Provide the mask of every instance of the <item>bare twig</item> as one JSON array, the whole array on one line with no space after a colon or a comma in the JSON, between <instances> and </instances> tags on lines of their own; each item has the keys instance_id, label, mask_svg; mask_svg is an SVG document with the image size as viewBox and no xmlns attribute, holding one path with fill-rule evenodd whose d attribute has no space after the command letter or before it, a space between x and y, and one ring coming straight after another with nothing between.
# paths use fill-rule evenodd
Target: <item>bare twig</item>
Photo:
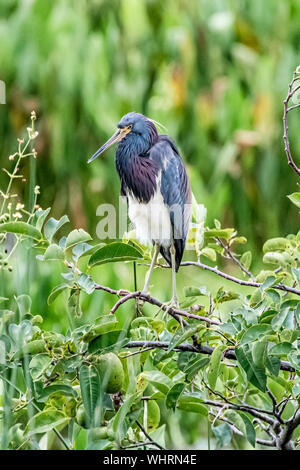
<instances>
[{"instance_id":1,"label":"bare twig","mask_svg":"<svg viewBox=\"0 0 300 470\"><path fill-rule=\"evenodd\" d=\"M160 341L149 341L144 340L140 341L130 341L124 346L127 348L146 348L169 349L169 343ZM211 355L215 348L206 345L198 344L197 347L189 343L182 343L173 350L178 351L183 351L199 353ZM234 351L232 348L228 348L224 353L224 357L232 360L236 360L236 356ZM286 361L281 361L280 365L280 369L293 372L295 371L293 367Z\"/></svg>"},{"instance_id":2,"label":"bare twig","mask_svg":"<svg viewBox=\"0 0 300 470\"><path fill-rule=\"evenodd\" d=\"M287 157L288 163L293 169L300 177L300 170L294 161L291 153L288 135L287 115L290 110L297 108L299 104L289 107L289 103L291 98L292 98L296 91L300 90L300 84L294 88L292 87L297 79L298 81L300 77L294 72L292 81L289 85L288 89L288 93L284 101L283 122L283 127L284 131L283 138L285 146L285 152Z\"/></svg>"},{"instance_id":3,"label":"bare twig","mask_svg":"<svg viewBox=\"0 0 300 470\"><path fill-rule=\"evenodd\" d=\"M262 287L263 283L252 281L248 281L237 278L231 275L225 273L221 271L216 267L212 267L202 263L198 261L185 261L179 266L195 266L214 273L215 274L232 282L236 283L240 285L251 287L257 287L255 288ZM300 296L300 290L294 288L283 284L276 284L271 287L274 289L283 291L291 293ZM169 268L169 265L160 265L160 267L165 268Z\"/></svg>"},{"instance_id":4,"label":"bare twig","mask_svg":"<svg viewBox=\"0 0 300 470\"><path fill-rule=\"evenodd\" d=\"M156 306L167 312L176 318L176 316L183 316L187 318L194 319L205 322L211 325L220 325L221 322L207 317L189 313L183 310L168 306L168 305L153 297L140 291L132 292L124 291L118 291L99 284L95 283L95 290L103 290L112 294L118 295L123 297L116 302L109 313L114 314L119 307L123 304L129 300L134 299L139 299L146 302Z\"/></svg>"},{"instance_id":5,"label":"bare twig","mask_svg":"<svg viewBox=\"0 0 300 470\"><path fill-rule=\"evenodd\" d=\"M226 418L223 415L222 417L218 416L211 411L210 410L210 414L219 420L224 422L228 424L231 428L233 432L241 436L244 436L244 434L232 423ZM271 447L275 447L275 440L265 440L260 438L256 438L256 443L262 445Z\"/></svg>"},{"instance_id":6,"label":"bare twig","mask_svg":"<svg viewBox=\"0 0 300 470\"><path fill-rule=\"evenodd\" d=\"M227 254L229 258L231 258L239 267L248 277L253 278L253 277L252 273L245 268L238 259L231 251L229 247L223 242L221 238L217 237L216 238L217 243L219 243Z\"/></svg>"}]
</instances>

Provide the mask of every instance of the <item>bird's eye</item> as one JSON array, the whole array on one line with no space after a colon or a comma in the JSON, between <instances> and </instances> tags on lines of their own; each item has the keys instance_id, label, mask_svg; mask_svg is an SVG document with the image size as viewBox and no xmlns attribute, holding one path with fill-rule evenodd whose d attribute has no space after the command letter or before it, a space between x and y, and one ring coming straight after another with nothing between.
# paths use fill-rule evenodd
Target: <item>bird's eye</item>
<instances>
[{"instance_id":1,"label":"bird's eye","mask_svg":"<svg viewBox=\"0 0 300 470\"><path fill-rule=\"evenodd\" d=\"M130 124L128 125L128 129L130 129L131 130L133 126L134 125Z\"/></svg>"}]
</instances>

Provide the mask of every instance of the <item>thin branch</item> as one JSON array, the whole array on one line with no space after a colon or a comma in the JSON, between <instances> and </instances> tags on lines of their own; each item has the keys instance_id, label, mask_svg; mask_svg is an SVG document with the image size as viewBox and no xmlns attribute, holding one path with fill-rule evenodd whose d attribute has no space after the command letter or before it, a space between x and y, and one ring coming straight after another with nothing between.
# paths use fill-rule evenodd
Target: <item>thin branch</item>
<instances>
[{"instance_id":1,"label":"thin branch","mask_svg":"<svg viewBox=\"0 0 300 470\"><path fill-rule=\"evenodd\" d=\"M144 428L139 422L140 421L136 420L136 423L139 428L140 428L143 433L149 440L151 444L155 446L159 449L161 450L165 450L161 445L154 441Z\"/></svg>"},{"instance_id":2,"label":"thin branch","mask_svg":"<svg viewBox=\"0 0 300 470\"><path fill-rule=\"evenodd\" d=\"M281 417L280 414L279 412L278 414L278 405L275 397L269 388L268 386L267 389L267 393L271 399L273 407L273 414L276 418L281 424L284 424L284 422Z\"/></svg>"},{"instance_id":3,"label":"thin branch","mask_svg":"<svg viewBox=\"0 0 300 470\"><path fill-rule=\"evenodd\" d=\"M288 135L287 115L290 110L294 109L299 106L298 104L294 106L289 107L289 102L293 95L300 89L300 85L293 88L295 81L299 79L299 76L296 77L296 73L294 72L292 81L289 85L288 89L288 93L284 101L283 122L283 130L284 128L283 138L285 146L285 152L287 157L288 163L291 166L298 176L300 176L300 170L294 161L291 153Z\"/></svg>"},{"instance_id":4,"label":"thin branch","mask_svg":"<svg viewBox=\"0 0 300 470\"><path fill-rule=\"evenodd\" d=\"M212 393L220 398L226 403L235 407L239 409L243 408L243 410L248 409L267 414L271 416L275 414L271 411L267 410L255 407L256 406L249 405L243 402L241 404L235 403L233 403L223 395L221 393L214 391L203 381L203 383L208 390Z\"/></svg>"},{"instance_id":5,"label":"thin branch","mask_svg":"<svg viewBox=\"0 0 300 470\"><path fill-rule=\"evenodd\" d=\"M217 415L210 411L210 414L219 420L224 422L228 424L231 428L233 432L241 436L244 436L244 434L232 423L226 418L224 417L217 417ZM271 447L275 447L275 440L266 440L258 438L255 439L256 443L262 445Z\"/></svg>"},{"instance_id":6,"label":"thin branch","mask_svg":"<svg viewBox=\"0 0 300 470\"><path fill-rule=\"evenodd\" d=\"M127 348L146 348L169 349L169 343L160 341L130 341L124 346ZM197 347L189 343L182 343L173 350L178 351L182 351L200 353L210 355L214 352L214 348L209 346L198 344ZM280 361L280 369L286 371L295 372L295 369L286 361ZM224 352L224 357L232 360L236 360L236 356L234 351L231 347Z\"/></svg>"},{"instance_id":7,"label":"thin branch","mask_svg":"<svg viewBox=\"0 0 300 470\"><path fill-rule=\"evenodd\" d=\"M230 258L236 263L239 267L248 277L253 278L253 277L252 273L245 268L238 259L231 251L229 247L218 237L216 237L216 240L225 251L229 257Z\"/></svg>"},{"instance_id":8,"label":"thin branch","mask_svg":"<svg viewBox=\"0 0 300 470\"><path fill-rule=\"evenodd\" d=\"M261 419L261 420L266 422L272 426L274 426L275 422L275 420L268 415L262 414L266 412L262 409L259 413L256 409L251 407L250 405L246 406L242 405L238 405L231 403L232 404L227 403L223 403L218 401L208 400L203 400L203 403L208 405L217 407L218 408L222 407L225 409L229 409L243 411L248 413L257 418Z\"/></svg>"},{"instance_id":9,"label":"thin branch","mask_svg":"<svg viewBox=\"0 0 300 470\"><path fill-rule=\"evenodd\" d=\"M237 284L250 287L257 287L255 288L262 287L263 283L252 281L248 281L237 278L231 275L225 273L221 271L216 267L212 267L202 263L198 261L185 261L179 266L195 266L214 273L215 274ZM274 289L283 291L291 293L300 296L300 290L296 289L292 287L281 284L276 284L271 287ZM165 268L169 268L169 265L160 265L160 267Z\"/></svg>"},{"instance_id":10,"label":"thin branch","mask_svg":"<svg viewBox=\"0 0 300 470\"><path fill-rule=\"evenodd\" d=\"M133 448L142 447L152 445L150 446L154 446L156 445L152 443L154 442L148 441L150 442L141 442L137 443L124 446L121 446L122 451L123 450Z\"/></svg>"},{"instance_id":11,"label":"thin branch","mask_svg":"<svg viewBox=\"0 0 300 470\"><path fill-rule=\"evenodd\" d=\"M118 300L109 313L114 314L121 305L129 300L134 299L139 299L146 302L156 306L167 312L176 318L176 316L183 316L187 318L194 319L205 322L211 325L220 325L221 322L204 316L200 316L195 314L189 313L183 310L168 306L168 305L153 297L140 291L131 292L125 291L118 291L96 283L94 285L96 290L103 290L109 293L121 296L122 298Z\"/></svg>"}]
</instances>

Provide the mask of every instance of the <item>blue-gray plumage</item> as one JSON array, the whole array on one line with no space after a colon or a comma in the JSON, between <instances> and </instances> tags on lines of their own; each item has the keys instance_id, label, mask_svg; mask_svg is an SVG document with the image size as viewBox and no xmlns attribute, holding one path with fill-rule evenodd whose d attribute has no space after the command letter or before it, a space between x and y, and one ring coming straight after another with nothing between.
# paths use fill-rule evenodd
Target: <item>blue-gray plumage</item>
<instances>
[{"instance_id":1,"label":"blue-gray plumage","mask_svg":"<svg viewBox=\"0 0 300 470\"><path fill-rule=\"evenodd\" d=\"M131 112L122 117L118 125L118 131L90 158L89 163L114 143L118 143L116 154L116 166L121 182L121 194L127 197L129 209L129 216L136 228L137 236L144 241L151 241L155 247L152 263L146 277L144 292L148 291L151 273L155 264L159 251L173 269L173 303L177 303L175 277L175 273L179 268L183 254L187 235L191 210L191 192L189 180L178 150L172 140L166 135L159 135L154 121L141 114Z\"/></svg>"}]
</instances>

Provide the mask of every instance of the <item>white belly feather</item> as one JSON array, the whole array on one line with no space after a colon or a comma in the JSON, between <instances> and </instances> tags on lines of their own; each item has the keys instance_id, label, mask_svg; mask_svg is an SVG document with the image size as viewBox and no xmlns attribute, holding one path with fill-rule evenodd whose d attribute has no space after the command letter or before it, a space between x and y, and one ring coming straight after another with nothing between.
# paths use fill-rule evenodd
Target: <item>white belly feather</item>
<instances>
[{"instance_id":1,"label":"white belly feather","mask_svg":"<svg viewBox=\"0 0 300 470\"><path fill-rule=\"evenodd\" d=\"M169 212L163 201L163 198L159 190L158 190L147 204L140 203L131 195L127 193L129 210L128 211L129 217L136 230L136 234L137 238L141 243L146 244L156 241L161 245L168 248L171 245L172 231Z\"/></svg>"}]
</instances>

